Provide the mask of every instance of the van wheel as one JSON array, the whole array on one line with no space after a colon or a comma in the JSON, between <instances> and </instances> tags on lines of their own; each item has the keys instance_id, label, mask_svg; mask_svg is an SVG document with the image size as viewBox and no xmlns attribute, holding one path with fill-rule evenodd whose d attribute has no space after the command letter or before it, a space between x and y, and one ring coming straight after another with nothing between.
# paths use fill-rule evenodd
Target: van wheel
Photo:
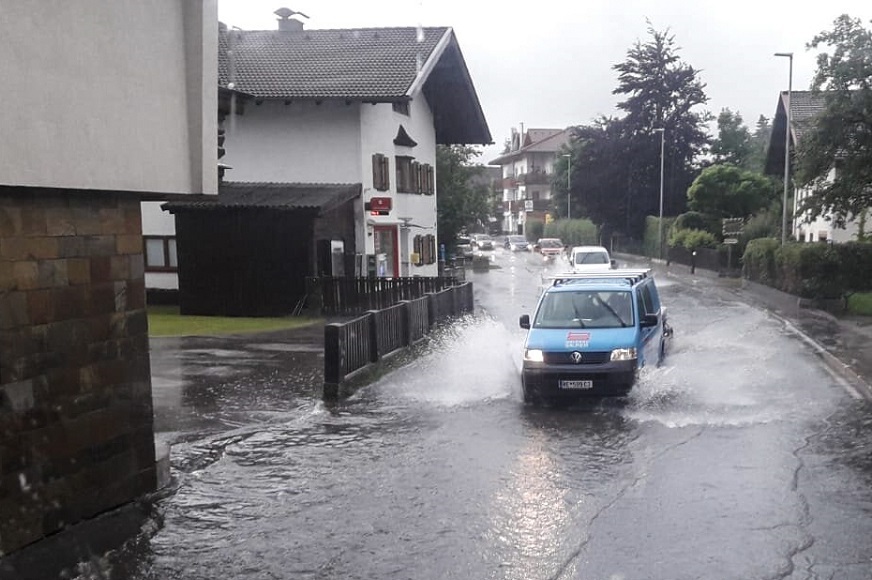
<instances>
[{"instance_id":1,"label":"van wheel","mask_svg":"<svg viewBox=\"0 0 872 580\"><path fill-rule=\"evenodd\" d=\"M538 406L541 402L541 397L536 393L528 389L522 385L523 399L525 404L534 406Z\"/></svg>"}]
</instances>

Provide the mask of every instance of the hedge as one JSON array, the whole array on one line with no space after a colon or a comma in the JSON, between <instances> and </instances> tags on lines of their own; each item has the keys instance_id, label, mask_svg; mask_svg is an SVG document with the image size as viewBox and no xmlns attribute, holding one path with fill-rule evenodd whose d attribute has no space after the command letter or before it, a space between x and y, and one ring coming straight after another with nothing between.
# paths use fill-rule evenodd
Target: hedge
<instances>
[{"instance_id":1,"label":"hedge","mask_svg":"<svg viewBox=\"0 0 872 580\"><path fill-rule=\"evenodd\" d=\"M823 299L842 298L856 292L872 291L872 242L852 242L843 244L809 243L789 243L781 246L777 239L761 238L749 242L743 255L743 277L765 284L804 298Z\"/></svg>"}]
</instances>

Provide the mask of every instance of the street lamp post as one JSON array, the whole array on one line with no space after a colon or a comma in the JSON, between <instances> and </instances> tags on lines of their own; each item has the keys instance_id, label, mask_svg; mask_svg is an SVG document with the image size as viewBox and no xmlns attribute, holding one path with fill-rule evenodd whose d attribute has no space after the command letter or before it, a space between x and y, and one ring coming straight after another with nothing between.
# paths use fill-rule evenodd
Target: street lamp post
<instances>
[{"instance_id":1,"label":"street lamp post","mask_svg":"<svg viewBox=\"0 0 872 580\"><path fill-rule=\"evenodd\" d=\"M570 203L571 199L570 197L571 193L571 154L564 154L561 156L567 158L567 215L567 219L571 219Z\"/></svg>"},{"instance_id":2,"label":"street lamp post","mask_svg":"<svg viewBox=\"0 0 872 580\"><path fill-rule=\"evenodd\" d=\"M787 99L785 104L786 114L785 139L785 148L783 192L782 229L781 244L784 245L786 241L787 229L787 207L789 180L790 146L791 108L792 84L793 52L780 52L773 55L779 57L785 57L789 59L789 81Z\"/></svg>"},{"instance_id":3,"label":"street lamp post","mask_svg":"<svg viewBox=\"0 0 872 580\"><path fill-rule=\"evenodd\" d=\"M658 128L654 129L655 133L659 132L661 137L660 164L660 185L659 208L658 235L658 256L661 260L663 257L663 216L664 194L664 156L665 134L665 128Z\"/></svg>"}]
</instances>

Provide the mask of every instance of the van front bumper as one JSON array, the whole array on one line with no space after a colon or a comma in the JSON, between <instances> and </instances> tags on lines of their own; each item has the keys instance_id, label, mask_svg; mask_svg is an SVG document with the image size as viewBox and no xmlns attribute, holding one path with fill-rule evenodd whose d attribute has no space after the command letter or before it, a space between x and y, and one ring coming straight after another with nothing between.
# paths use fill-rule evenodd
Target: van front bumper
<instances>
[{"instance_id":1,"label":"van front bumper","mask_svg":"<svg viewBox=\"0 0 872 580\"><path fill-rule=\"evenodd\" d=\"M525 394L529 397L553 398L595 396L625 396L632 388L636 380L637 372L637 364L636 360L610 362L594 365L558 365L525 361L522 370L522 382ZM566 381L590 381L591 387L578 388L578 383L574 383L575 388L566 388Z\"/></svg>"}]
</instances>

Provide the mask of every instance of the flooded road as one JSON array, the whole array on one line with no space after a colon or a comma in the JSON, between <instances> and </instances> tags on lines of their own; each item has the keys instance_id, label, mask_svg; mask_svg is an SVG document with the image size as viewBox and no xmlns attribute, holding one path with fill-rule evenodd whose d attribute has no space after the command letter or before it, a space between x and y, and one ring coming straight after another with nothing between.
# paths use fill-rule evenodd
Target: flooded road
<instances>
[{"instance_id":1,"label":"flooded road","mask_svg":"<svg viewBox=\"0 0 872 580\"><path fill-rule=\"evenodd\" d=\"M120 551L82 563L78 578L157 579L624 579L867 579L872 577L872 428L868 404L852 397L800 340L775 319L704 284L666 277L657 281L676 333L664 367L647 370L629 399L588 402L561 409L527 407L521 401L519 373L523 336L517 317L533 310L544 267L533 255L497 252L492 271L467 275L475 283L476 315L437 335L417 351L414 360L331 409L317 401L318 384L307 392L289 393L281 384L290 356L314 356L275 343L238 345L237 359L255 361L245 372L185 382L183 377L201 355L179 358L180 400L156 402L156 423L174 443L171 455L173 486L156 506L143 534Z\"/></svg>"}]
</instances>

